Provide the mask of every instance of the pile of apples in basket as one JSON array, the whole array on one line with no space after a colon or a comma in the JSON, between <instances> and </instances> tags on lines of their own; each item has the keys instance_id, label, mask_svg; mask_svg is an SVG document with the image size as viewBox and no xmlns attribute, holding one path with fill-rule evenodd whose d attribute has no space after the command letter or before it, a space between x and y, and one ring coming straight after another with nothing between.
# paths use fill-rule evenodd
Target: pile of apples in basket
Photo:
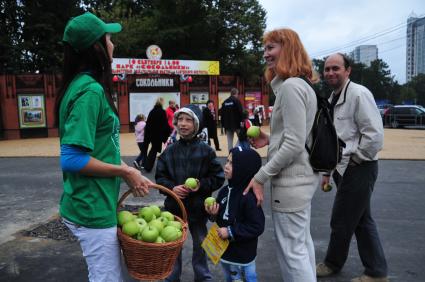
<instances>
[{"instance_id":1,"label":"pile of apples in basket","mask_svg":"<svg viewBox=\"0 0 425 282\"><path fill-rule=\"evenodd\" d=\"M135 239L151 243L158 243L158 244L176 241L182 237L182 223L176 220L175 219L173 214L167 211L161 211L159 207L155 205L151 205L139 209L137 216L128 211L122 211L118 212L118 224L122 229L123 233Z\"/></svg>"}]
</instances>

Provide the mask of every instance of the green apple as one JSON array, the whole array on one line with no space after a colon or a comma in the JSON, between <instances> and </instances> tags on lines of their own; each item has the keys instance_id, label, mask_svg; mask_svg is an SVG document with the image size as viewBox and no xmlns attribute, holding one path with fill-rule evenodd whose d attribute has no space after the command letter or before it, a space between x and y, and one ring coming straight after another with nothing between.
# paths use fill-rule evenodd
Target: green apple
<instances>
[{"instance_id":1,"label":"green apple","mask_svg":"<svg viewBox=\"0 0 425 282\"><path fill-rule=\"evenodd\" d=\"M162 216L157 217L156 219L161 221L164 225L164 227L168 225L169 220L166 218Z\"/></svg>"},{"instance_id":2,"label":"green apple","mask_svg":"<svg viewBox=\"0 0 425 282\"><path fill-rule=\"evenodd\" d=\"M141 234L141 237L143 241L148 242L155 242L159 235L159 232L157 228L153 226L146 226L148 227L144 228Z\"/></svg>"},{"instance_id":3,"label":"green apple","mask_svg":"<svg viewBox=\"0 0 425 282\"><path fill-rule=\"evenodd\" d=\"M182 230L177 230L177 240L181 239L183 232L182 234Z\"/></svg>"},{"instance_id":4,"label":"green apple","mask_svg":"<svg viewBox=\"0 0 425 282\"><path fill-rule=\"evenodd\" d=\"M255 138L254 139L259 137L260 135L260 128L257 126L252 126L248 128L247 132L247 136L251 138Z\"/></svg>"},{"instance_id":5,"label":"green apple","mask_svg":"<svg viewBox=\"0 0 425 282\"><path fill-rule=\"evenodd\" d=\"M204 204L208 206L211 206L216 203L216 199L213 197L209 197L204 200Z\"/></svg>"},{"instance_id":6,"label":"green apple","mask_svg":"<svg viewBox=\"0 0 425 282\"><path fill-rule=\"evenodd\" d=\"M139 231L140 232L147 226L147 222L142 218L137 218L133 221L136 221L139 225L140 226Z\"/></svg>"},{"instance_id":7,"label":"green apple","mask_svg":"<svg viewBox=\"0 0 425 282\"><path fill-rule=\"evenodd\" d=\"M125 223L122 228L122 232L127 235L129 236L133 236L137 234L138 233L140 229L140 225L135 221L130 221L126 223Z\"/></svg>"},{"instance_id":8,"label":"green apple","mask_svg":"<svg viewBox=\"0 0 425 282\"><path fill-rule=\"evenodd\" d=\"M322 189L324 192L328 192L332 190L332 185L328 183L326 184L322 187Z\"/></svg>"},{"instance_id":9,"label":"green apple","mask_svg":"<svg viewBox=\"0 0 425 282\"><path fill-rule=\"evenodd\" d=\"M150 205L149 207L153 210L154 214L156 217L156 218L160 217L161 211L161 209L156 205Z\"/></svg>"},{"instance_id":10,"label":"green apple","mask_svg":"<svg viewBox=\"0 0 425 282\"><path fill-rule=\"evenodd\" d=\"M117 216L118 221L118 225L121 226L122 226L126 223L133 220L133 214L131 212L127 211L123 210L125 211L120 211Z\"/></svg>"},{"instance_id":11,"label":"green apple","mask_svg":"<svg viewBox=\"0 0 425 282\"><path fill-rule=\"evenodd\" d=\"M160 236L158 236L155 242L156 243L166 243L166 241Z\"/></svg>"},{"instance_id":12,"label":"green apple","mask_svg":"<svg viewBox=\"0 0 425 282\"><path fill-rule=\"evenodd\" d=\"M154 217L155 215L153 210L149 207L144 207L140 209L139 210L138 217L141 218L143 218L146 222L150 222Z\"/></svg>"},{"instance_id":13,"label":"green apple","mask_svg":"<svg viewBox=\"0 0 425 282\"><path fill-rule=\"evenodd\" d=\"M147 224L150 226L153 226L157 228L160 233L163 230L164 226L165 226L163 222L157 219L155 219L151 221Z\"/></svg>"},{"instance_id":14,"label":"green apple","mask_svg":"<svg viewBox=\"0 0 425 282\"><path fill-rule=\"evenodd\" d=\"M182 230L182 226L181 222L177 221L169 221L167 225L168 226L172 226L178 229L178 230Z\"/></svg>"},{"instance_id":15,"label":"green apple","mask_svg":"<svg viewBox=\"0 0 425 282\"><path fill-rule=\"evenodd\" d=\"M185 182L185 186L188 188L193 190L197 188L198 184L197 180L194 178L187 178Z\"/></svg>"},{"instance_id":16,"label":"green apple","mask_svg":"<svg viewBox=\"0 0 425 282\"><path fill-rule=\"evenodd\" d=\"M177 240L179 235L178 232L179 230L176 228L172 226L168 226L164 228L161 233L161 237L167 242L171 242Z\"/></svg>"},{"instance_id":17,"label":"green apple","mask_svg":"<svg viewBox=\"0 0 425 282\"><path fill-rule=\"evenodd\" d=\"M165 217L165 218L169 220L167 221L173 221L174 219L174 215L170 212L166 211L162 211L164 212L161 212L161 217Z\"/></svg>"}]
</instances>

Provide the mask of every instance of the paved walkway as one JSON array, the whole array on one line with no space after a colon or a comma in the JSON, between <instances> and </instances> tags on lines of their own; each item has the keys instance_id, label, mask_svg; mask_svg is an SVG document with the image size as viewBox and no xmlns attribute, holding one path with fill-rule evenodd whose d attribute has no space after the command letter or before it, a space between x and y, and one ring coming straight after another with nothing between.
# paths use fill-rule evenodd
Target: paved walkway
<instances>
[{"instance_id":1,"label":"paved walkway","mask_svg":"<svg viewBox=\"0 0 425 282\"><path fill-rule=\"evenodd\" d=\"M379 154L379 159L419 160L425 159L425 130L401 129L385 129L384 149ZM35 138L31 139L9 140L0 141L0 157L6 157L31 156L58 156L59 152L59 142L58 138ZM122 156L136 156L139 151L133 133L123 133L121 136L121 146ZM218 130L218 134L220 145L222 151L217 152L217 155L223 157L227 156L227 141L225 135L221 135L220 130ZM258 150L261 156L265 157L267 153L266 147ZM263 126L262 130L269 132L269 126ZM235 140L236 143L236 135Z\"/></svg>"}]
</instances>

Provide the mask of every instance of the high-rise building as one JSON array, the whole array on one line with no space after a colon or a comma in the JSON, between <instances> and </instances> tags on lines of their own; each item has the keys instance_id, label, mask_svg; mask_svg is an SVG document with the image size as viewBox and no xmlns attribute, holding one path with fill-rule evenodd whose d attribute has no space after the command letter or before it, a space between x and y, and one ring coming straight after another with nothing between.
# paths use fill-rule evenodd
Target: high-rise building
<instances>
[{"instance_id":1,"label":"high-rise building","mask_svg":"<svg viewBox=\"0 0 425 282\"><path fill-rule=\"evenodd\" d=\"M406 79L408 83L411 79L415 76L421 73L425 73L425 17L419 18L414 14L412 13L409 17L407 21L407 32L406 55Z\"/></svg>"},{"instance_id":2,"label":"high-rise building","mask_svg":"<svg viewBox=\"0 0 425 282\"><path fill-rule=\"evenodd\" d=\"M377 59L378 59L378 49L376 45L362 45L355 47L355 49L351 52L351 56L355 63L362 63L366 65L366 66L370 66L371 62Z\"/></svg>"}]
</instances>

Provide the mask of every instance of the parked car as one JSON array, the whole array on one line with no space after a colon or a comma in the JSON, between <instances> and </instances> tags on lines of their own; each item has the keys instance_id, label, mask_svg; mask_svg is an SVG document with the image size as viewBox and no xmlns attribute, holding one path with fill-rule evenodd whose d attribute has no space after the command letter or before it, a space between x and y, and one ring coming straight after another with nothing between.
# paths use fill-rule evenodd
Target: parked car
<instances>
[{"instance_id":1,"label":"parked car","mask_svg":"<svg viewBox=\"0 0 425 282\"><path fill-rule=\"evenodd\" d=\"M389 126L393 128L408 126L425 126L425 110L422 106L416 105L397 105L387 109L384 113L384 126Z\"/></svg>"}]
</instances>

